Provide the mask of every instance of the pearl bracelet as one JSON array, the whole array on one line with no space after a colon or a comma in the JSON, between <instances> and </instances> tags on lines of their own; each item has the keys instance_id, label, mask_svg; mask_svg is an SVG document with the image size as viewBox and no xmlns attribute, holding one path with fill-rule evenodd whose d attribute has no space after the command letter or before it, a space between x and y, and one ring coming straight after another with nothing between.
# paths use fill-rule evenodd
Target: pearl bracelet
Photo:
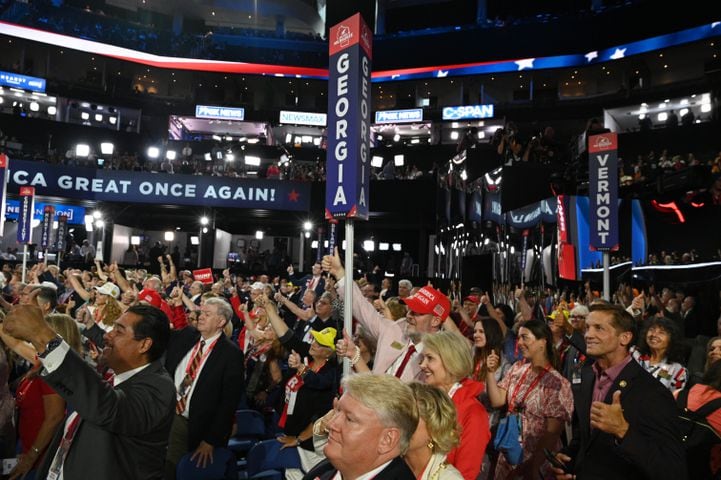
<instances>
[{"instance_id":1,"label":"pearl bracelet","mask_svg":"<svg viewBox=\"0 0 721 480\"><path fill-rule=\"evenodd\" d=\"M351 366L355 366L359 361L361 357L361 354L360 349L357 345L356 348L355 352L353 356L350 360L350 364Z\"/></svg>"}]
</instances>

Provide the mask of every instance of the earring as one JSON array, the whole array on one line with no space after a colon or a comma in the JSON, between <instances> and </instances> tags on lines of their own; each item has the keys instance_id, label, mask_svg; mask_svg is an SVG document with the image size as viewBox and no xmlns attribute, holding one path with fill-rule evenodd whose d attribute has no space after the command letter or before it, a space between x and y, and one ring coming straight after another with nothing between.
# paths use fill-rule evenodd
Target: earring
<instances>
[{"instance_id":1,"label":"earring","mask_svg":"<svg viewBox=\"0 0 721 480\"><path fill-rule=\"evenodd\" d=\"M427 447L431 450L433 450L434 446L434 444L432 440L430 440L427 445Z\"/></svg>"}]
</instances>

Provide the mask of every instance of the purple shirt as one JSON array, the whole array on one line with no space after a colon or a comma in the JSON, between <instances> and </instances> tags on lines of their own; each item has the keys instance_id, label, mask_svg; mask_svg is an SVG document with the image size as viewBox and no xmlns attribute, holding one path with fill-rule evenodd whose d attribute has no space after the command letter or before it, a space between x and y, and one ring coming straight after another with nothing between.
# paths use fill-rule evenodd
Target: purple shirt
<instances>
[{"instance_id":1,"label":"purple shirt","mask_svg":"<svg viewBox=\"0 0 721 480\"><path fill-rule=\"evenodd\" d=\"M621 363L602 371L597 361L592 366L595 376L595 380L592 400L603 402L605 399L611 387L620 373L632 359L630 352Z\"/></svg>"}]
</instances>

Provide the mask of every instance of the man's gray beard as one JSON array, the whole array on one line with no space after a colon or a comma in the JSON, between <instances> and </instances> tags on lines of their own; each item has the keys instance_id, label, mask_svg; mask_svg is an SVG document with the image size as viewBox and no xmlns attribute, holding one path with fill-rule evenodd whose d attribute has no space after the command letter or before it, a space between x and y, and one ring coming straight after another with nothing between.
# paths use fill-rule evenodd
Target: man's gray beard
<instances>
[{"instance_id":1,"label":"man's gray beard","mask_svg":"<svg viewBox=\"0 0 721 480\"><path fill-rule=\"evenodd\" d=\"M421 342L423 334L417 331L417 330L413 332L408 332L408 326L406 326L406 334L414 344L417 344Z\"/></svg>"}]
</instances>

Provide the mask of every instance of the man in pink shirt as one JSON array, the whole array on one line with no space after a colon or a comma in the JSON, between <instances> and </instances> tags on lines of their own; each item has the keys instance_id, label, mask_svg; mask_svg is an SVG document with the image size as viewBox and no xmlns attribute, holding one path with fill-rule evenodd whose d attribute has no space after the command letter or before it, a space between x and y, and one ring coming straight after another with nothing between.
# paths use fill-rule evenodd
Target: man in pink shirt
<instances>
[{"instance_id":1,"label":"man in pink shirt","mask_svg":"<svg viewBox=\"0 0 721 480\"><path fill-rule=\"evenodd\" d=\"M670 391L631 358L629 351L634 339L635 321L620 305L598 304L590 307L585 336L588 356L595 359L595 364L584 366L581 375L581 389L575 397L574 425L578 428L569 447L555 457L566 465L567 472L559 468L554 469L558 480L611 479L622 480L661 479L685 480L687 476L684 453L677 422L678 411Z\"/></svg>"}]
</instances>

